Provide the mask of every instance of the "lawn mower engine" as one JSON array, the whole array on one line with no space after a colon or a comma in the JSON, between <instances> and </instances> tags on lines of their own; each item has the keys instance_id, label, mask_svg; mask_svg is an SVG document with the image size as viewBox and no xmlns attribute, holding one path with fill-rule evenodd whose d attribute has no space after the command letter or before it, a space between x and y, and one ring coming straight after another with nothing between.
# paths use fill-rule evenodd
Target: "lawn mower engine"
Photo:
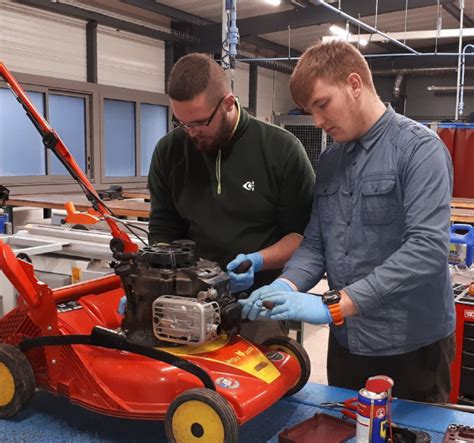
<instances>
[{"instance_id":1,"label":"lawn mower engine","mask_svg":"<svg viewBox=\"0 0 474 443\"><path fill-rule=\"evenodd\" d=\"M237 302L237 297L230 292L230 279L217 263L196 258L194 241L181 240L168 244L161 244L144 248L135 253L114 253L114 257L117 261L114 265L115 272L121 279L125 291L127 302L122 328L128 340L147 346L169 346L175 344L187 344L198 345L214 340L223 332L232 335L239 333L241 308Z\"/></svg>"}]
</instances>

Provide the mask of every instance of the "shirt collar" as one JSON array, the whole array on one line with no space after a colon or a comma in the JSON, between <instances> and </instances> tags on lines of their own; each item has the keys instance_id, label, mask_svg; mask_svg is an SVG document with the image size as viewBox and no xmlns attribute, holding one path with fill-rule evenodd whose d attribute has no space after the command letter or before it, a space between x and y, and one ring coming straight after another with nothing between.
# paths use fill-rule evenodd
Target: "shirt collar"
<instances>
[{"instance_id":1,"label":"shirt collar","mask_svg":"<svg viewBox=\"0 0 474 443\"><path fill-rule=\"evenodd\" d=\"M383 114L369 130L359 139L352 142L353 144L352 148L357 145L361 145L364 149L368 151L373 147L384 132L387 126L395 115L395 112L389 104L387 108Z\"/></svg>"}]
</instances>

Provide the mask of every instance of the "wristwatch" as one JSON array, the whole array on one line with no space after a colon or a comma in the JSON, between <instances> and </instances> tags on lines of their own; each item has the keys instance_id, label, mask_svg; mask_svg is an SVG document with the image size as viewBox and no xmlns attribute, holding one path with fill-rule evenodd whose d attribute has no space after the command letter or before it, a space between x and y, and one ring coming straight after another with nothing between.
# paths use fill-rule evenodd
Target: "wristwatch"
<instances>
[{"instance_id":1,"label":"wristwatch","mask_svg":"<svg viewBox=\"0 0 474 443\"><path fill-rule=\"evenodd\" d=\"M322 300L324 304L328 307L329 311L335 325L340 327L344 322L344 318L340 306L340 301L341 299L340 292L336 290L331 290L326 292L322 296Z\"/></svg>"}]
</instances>

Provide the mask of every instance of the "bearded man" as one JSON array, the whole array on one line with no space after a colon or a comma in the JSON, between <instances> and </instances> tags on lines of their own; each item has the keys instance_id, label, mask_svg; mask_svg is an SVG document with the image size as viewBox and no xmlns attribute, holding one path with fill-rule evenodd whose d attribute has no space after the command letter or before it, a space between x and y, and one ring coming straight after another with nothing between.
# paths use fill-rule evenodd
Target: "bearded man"
<instances>
[{"instance_id":1,"label":"bearded man","mask_svg":"<svg viewBox=\"0 0 474 443\"><path fill-rule=\"evenodd\" d=\"M271 282L281 273L281 269L301 242L302 234L310 216L315 176L303 146L295 136L281 128L258 120L247 113L241 106L230 88L229 81L223 69L207 55L194 53L183 57L173 66L168 83L168 91L175 128L158 142L152 160L148 177L151 205L149 228L150 244L188 238L196 242L198 256L218 263L230 273L232 292L256 288ZM257 322L243 325L242 335L258 343L270 337L287 333L283 322ZM243 275L232 272L246 260L250 260L253 265Z\"/></svg>"}]
</instances>

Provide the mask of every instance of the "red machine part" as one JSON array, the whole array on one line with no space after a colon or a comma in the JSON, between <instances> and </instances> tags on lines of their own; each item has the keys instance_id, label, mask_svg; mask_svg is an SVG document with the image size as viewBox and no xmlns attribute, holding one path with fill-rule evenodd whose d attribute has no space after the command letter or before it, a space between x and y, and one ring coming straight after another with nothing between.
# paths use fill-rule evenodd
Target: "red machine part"
<instances>
[{"instance_id":1,"label":"red machine part","mask_svg":"<svg viewBox=\"0 0 474 443\"><path fill-rule=\"evenodd\" d=\"M451 366L452 387L450 395L450 402L470 405L474 405L474 297L473 302L467 303L457 300L456 303L456 351L455 358Z\"/></svg>"}]
</instances>

